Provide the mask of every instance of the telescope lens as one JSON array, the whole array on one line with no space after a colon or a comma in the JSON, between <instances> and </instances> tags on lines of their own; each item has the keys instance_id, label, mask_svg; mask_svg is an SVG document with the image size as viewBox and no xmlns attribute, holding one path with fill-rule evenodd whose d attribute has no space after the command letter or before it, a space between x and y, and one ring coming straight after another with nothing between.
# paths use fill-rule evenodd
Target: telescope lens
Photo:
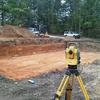
<instances>
[{"instance_id":1,"label":"telescope lens","mask_svg":"<svg viewBox=\"0 0 100 100\"><path fill-rule=\"evenodd\" d=\"M69 54L73 54L72 49L71 51L70 49Z\"/></svg>"}]
</instances>

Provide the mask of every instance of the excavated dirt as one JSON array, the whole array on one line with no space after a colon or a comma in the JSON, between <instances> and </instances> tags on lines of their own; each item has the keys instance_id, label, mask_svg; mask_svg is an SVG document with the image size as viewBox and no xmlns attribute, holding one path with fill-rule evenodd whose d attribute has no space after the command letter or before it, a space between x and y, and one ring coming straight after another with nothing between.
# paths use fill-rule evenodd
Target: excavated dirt
<instances>
[{"instance_id":1,"label":"excavated dirt","mask_svg":"<svg viewBox=\"0 0 100 100\"><path fill-rule=\"evenodd\" d=\"M0 45L0 58L11 57L18 56L33 55L34 54L46 52L55 51L63 50L64 48L64 44L62 43L50 43L52 44L49 43L49 44L42 45L44 44L37 45L35 44L30 44L22 45L24 44L20 45L22 44L18 45Z\"/></svg>"},{"instance_id":2,"label":"excavated dirt","mask_svg":"<svg viewBox=\"0 0 100 100\"><path fill-rule=\"evenodd\" d=\"M18 57L14 57L5 59L1 59L0 62L1 67L0 68L0 74L6 76L7 78L14 79L19 79L26 78L32 76L36 76L42 73L43 73L55 70L63 70L65 67L65 57L64 50L62 51L52 52L39 54L24 56ZM100 52L81 52L81 60L82 64L86 63L90 63L95 60L100 58Z\"/></svg>"},{"instance_id":3,"label":"excavated dirt","mask_svg":"<svg viewBox=\"0 0 100 100\"><path fill-rule=\"evenodd\" d=\"M57 88L60 81L66 70L65 67L65 45L63 40L62 39L50 38L34 38L32 34L33 33L28 32L25 28L21 28L14 26L9 25L5 25L4 27L0 26L0 76L0 100L52 100L54 96L56 89ZM99 94L100 88L100 42L96 43L84 42L85 43L80 43L81 57L81 66L80 68L82 71L81 75L84 83L89 95L90 99L91 100L100 100L100 92ZM83 96L79 88L77 83L76 80L73 89L72 100L84 100ZM32 78L33 84L29 83L28 80ZM64 100L64 97L62 97L61 100ZM70 37L69 40L71 40Z\"/></svg>"},{"instance_id":4,"label":"excavated dirt","mask_svg":"<svg viewBox=\"0 0 100 100\"><path fill-rule=\"evenodd\" d=\"M1 64L0 70L0 74L8 78L13 79L20 79L29 77L34 76L41 75L39 74L43 73L55 70L63 70L65 67L65 45L63 40L62 39L50 38L29 38L31 39L25 38L20 38L16 39L12 38L13 39L6 39L0 40L0 66ZM94 60L100 58L100 44L98 43L86 43L82 42L84 43L80 43L79 48L80 46L81 54L82 65L84 63L90 63Z\"/></svg>"},{"instance_id":5,"label":"excavated dirt","mask_svg":"<svg viewBox=\"0 0 100 100\"><path fill-rule=\"evenodd\" d=\"M32 33L30 32L25 28L17 27L18 26L7 25L3 25L5 26L0 26L0 37L5 38L14 38L25 37L23 38L33 37Z\"/></svg>"},{"instance_id":6,"label":"excavated dirt","mask_svg":"<svg viewBox=\"0 0 100 100\"><path fill-rule=\"evenodd\" d=\"M23 55L23 56L27 55L31 55L33 54L47 52L60 50L64 50L64 43L63 39L59 39L55 38L56 39L52 38L0 38L0 58L5 57L21 56Z\"/></svg>"},{"instance_id":7,"label":"excavated dirt","mask_svg":"<svg viewBox=\"0 0 100 100\"><path fill-rule=\"evenodd\" d=\"M30 48L28 48L28 49L23 48L21 54L19 54L18 51L13 54L12 55L13 52L8 53L8 56L3 57L5 58L0 59L0 66L1 64L0 70L0 74L2 75L0 78L0 100L53 100L53 98L59 83L65 72L65 56L64 43L62 46L62 43L56 43L55 45L54 43L54 48L59 44L60 47L54 50L54 49L50 51L51 52L46 52L43 48L42 50L40 49L41 52L38 53L32 51L37 47L32 48L30 52L31 55L29 55L29 53L24 56L22 55L24 54L23 51L25 50L25 54ZM100 69L100 50L98 44L97 45L93 44L92 48L90 44L86 44L88 45L88 47L85 45L82 46L85 47L85 52L82 51L84 51L84 47L83 50L81 47L81 68L82 72L81 75L85 86L88 92L90 99L91 100L100 100L100 93L97 91L100 91L100 73L99 75ZM84 100L84 98L78 86L77 82L76 80L73 89L72 100ZM28 82L28 81L30 78L33 82L33 84ZM34 45L30 44L32 45L27 45L26 48L28 47L27 46L31 47ZM43 43L44 48L47 45L47 49L49 44L44 45ZM63 97L62 96L61 100L64 100L64 94ZM21 48L23 47L21 44ZM15 48L14 46L12 49L12 51L14 47ZM14 54L18 53L17 55ZM5 51L7 49L6 47ZM53 49L52 45L51 46ZM96 47L95 49L93 48ZM10 48L9 51L11 50ZM10 58L9 56L10 54Z\"/></svg>"}]
</instances>

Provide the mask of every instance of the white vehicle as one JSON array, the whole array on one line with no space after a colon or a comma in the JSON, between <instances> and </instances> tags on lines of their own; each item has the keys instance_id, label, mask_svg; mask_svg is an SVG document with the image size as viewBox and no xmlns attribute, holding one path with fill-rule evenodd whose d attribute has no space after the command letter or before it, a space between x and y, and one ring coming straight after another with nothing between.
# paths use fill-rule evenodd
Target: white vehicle
<instances>
[{"instance_id":1,"label":"white vehicle","mask_svg":"<svg viewBox=\"0 0 100 100\"><path fill-rule=\"evenodd\" d=\"M36 29L38 28L34 28L30 27L28 30L34 34L32 35L39 36L40 32Z\"/></svg>"},{"instance_id":2,"label":"white vehicle","mask_svg":"<svg viewBox=\"0 0 100 100\"><path fill-rule=\"evenodd\" d=\"M64 36L68 36L73 37L76 39L76 38L80 38L80 34L75 32L69 31L65 31L64 34Z\"/></svg>"}]
</instances>

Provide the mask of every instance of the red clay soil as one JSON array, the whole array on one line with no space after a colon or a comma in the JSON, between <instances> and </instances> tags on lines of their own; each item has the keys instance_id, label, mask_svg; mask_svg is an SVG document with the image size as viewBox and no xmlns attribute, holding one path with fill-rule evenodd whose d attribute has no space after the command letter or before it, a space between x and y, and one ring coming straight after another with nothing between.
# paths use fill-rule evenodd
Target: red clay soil
<instances>
[{"instance_id":1,"label":"red clay soil","mask_svg":"<svg viewBox=\"0 0 100 100\"><path fill-rule=\"evenodd\" d=\"M48 52L53 51L64 50L64 44L62 43L51 43L53 44L49 44L41 45L43 44L39 45L32 44L22 45L24 44L20 45L22 44L18 45L0 45L0 57L2 58L3 57L16 56L20 56L25 55L23 56L28 55L39 53Z\"/></svg>"},{"instance_id":2,"label":"red clay soil","mask_svg":"<svg viewBox=\"0 0 100 100\"><path fill-rule=\"evenodd\" d=\"M18 57L14 57L7 59L9 58L1 59L0 62L0 74L7 77L7 78L14 79L21 79L30 77L34 76L39 75L42 73L53 71L58 70L63 70L64 67L65 69L65 57L64 50L61 51L53 52L39 54L24 56ZM96 59L100 59L100 51L99 53L94 52L88 53L90 52L81 52L81 60L82 64L85 63L89 63L95 60Z\"/></svg>"},{"instance_id":3,"label":"red clay soil","mask_svg":"<svg viewBox=\"0 0 100 100\"><path fill-rule=\"evenodd\" d=\"M5 37L10 38L8 37L12 38L11 37L15 38L22 37L32 37L33 36L31 32L29 32L26 28L16 27L18 26L7 25L3 25L5 26L0 26L0 37Z\"/></svg>"}]
</instances>

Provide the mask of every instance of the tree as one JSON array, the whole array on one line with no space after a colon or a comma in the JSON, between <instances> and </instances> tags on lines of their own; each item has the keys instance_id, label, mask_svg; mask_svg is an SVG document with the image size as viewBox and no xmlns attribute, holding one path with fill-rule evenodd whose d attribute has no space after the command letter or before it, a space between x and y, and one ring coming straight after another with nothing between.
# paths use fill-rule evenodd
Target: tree
<instances>
[{"instance_id":1,"label":"tree","mask_svg":"<svg viewBox=\"0 0 100 100\"><path fill-rule=\"evenodd\" d=\"M0 3L0 11L1 21L1 25L4 25L5 19L5 15L6 11L5 6L6 8L6 0L2 0Z\"/></svg>"},{"instance_id":2,"label":"tree","mask_svg":"<svg viewBox=\"0 0 100 100\"><path fill-rule=\"evenodd\" d=\"M61 0L2 0L0 3L1 3L0 8L0 20L2 25L5 23L20 26L45 26L44 28L50 32L51 33L57 34L59 33L63 34L64 31L67 30L78 32L85 36L94 37L99 37L100 35L100 28L99 30L100 24L100 0L64 0L64 3L61 2Z\"/></svg>"}]
</instances>

